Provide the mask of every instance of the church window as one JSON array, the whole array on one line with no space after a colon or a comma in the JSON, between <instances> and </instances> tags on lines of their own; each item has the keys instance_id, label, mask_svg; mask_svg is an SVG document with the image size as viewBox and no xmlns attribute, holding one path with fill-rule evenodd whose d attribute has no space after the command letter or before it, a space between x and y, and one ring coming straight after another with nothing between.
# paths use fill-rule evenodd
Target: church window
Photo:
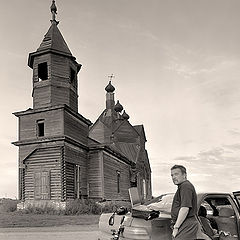
<instances>
[{"instance_id":1,"label":"church window","mask_svg":"<svg viewBox=\"0 0 240 240\"><path fill-rule=\"evenodd\" d=\"M70 69L70 79L71 85L72 83L75 87L76 81L76 73L71 67Z\"/></svg>"},{"instance_id":2,"label":"church window","mask_svg":"<svg viewBox=\"0 0 240 240\"><path fill-rule=\"evenodd\" d=\"M120 173L121 172L117 171L117 193L120 193Z\"/></svg>"},{"instance_id":3,"label":"church window","mask_svg":"<svg viewBox=\"0 0 240 240\"><path fill-rule=\"evenodd\" d=\"M78 199L81 197L80 182L80 166L78 165L74 165L74 184L75 194L75 198L79 198Z\"/></svg>"},{"instance_id":4,"label":"church window","mask_svg":"<svg viewBox=\"0 0 240 240\"><path fill-rule=\"evenodd\" d=\"M43 63L38 64L38 77L39 81L46 80L48 79L48 69L47 62L43 62Z\"/></svg>"},{"instance_id":5,"label":"church window","mask_svg":"<svg viewBox=\"0 0 240 240\"><path fill-rule=\"evenodd\" d=\"M44 124L44 120L38 120L37 123L37 136L39 137L43 137L45 133L44 129L45 131L44 127L45 128Z\"/></svg>"}]
</instances>

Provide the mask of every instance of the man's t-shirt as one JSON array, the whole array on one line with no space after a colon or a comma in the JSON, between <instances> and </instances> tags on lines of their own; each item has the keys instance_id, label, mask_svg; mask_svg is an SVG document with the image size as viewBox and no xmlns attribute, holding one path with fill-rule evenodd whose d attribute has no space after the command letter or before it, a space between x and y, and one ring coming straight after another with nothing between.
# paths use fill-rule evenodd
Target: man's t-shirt
<instances>
[{"instance_id":1,"label":"man's t-shirt","mask_svg":"<svg viewBox=\"0 0 240 240\"><path fill-rule=\"evenodd\" d=\"M174 196L172 205L171 214L172 219L174 223L176 222L180 208L183 207L187 207L189 208L189 212L188 213L187 218L192 217L197 214L197 197L195 189L193 185L187 180L178 185L178 189Z\"/></svg>"}]
</instances>

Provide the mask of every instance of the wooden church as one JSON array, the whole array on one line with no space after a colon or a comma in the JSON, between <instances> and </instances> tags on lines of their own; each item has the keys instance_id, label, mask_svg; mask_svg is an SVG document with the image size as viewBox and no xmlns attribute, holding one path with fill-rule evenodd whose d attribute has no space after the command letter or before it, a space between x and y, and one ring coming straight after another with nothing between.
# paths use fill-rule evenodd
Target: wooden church
<instances>
[{"instance_id":1,"label":"wooden church","mask_svg":"<svg viewBox=\"0 0 240 240\"><path fill-rule=\"evenodd\" d=\"M151 170L147 152L145 148L146 138L143 125L132 126L129 121L129 115L124 111L122 106L119 102L115 103L114 96L115 89L110 81L106 88L106 107L94 124L78 112L78 76L81 66L71 52L58 28L58 22L55 17L57 9L54 0L51 7L52 16L51 25L42 42L37 50L29 54L28 65L33 71L32 88L33 107L23 111L15 112L14 115L18 117L19 125L18 141L12 143L19 147L19 199L23 202L52 202L63 203L70 199L85 198L100 200L129 200L128 189L133 186L137 187L142 200L152 198L151 179Z\"/></svg>"}]
</instances>

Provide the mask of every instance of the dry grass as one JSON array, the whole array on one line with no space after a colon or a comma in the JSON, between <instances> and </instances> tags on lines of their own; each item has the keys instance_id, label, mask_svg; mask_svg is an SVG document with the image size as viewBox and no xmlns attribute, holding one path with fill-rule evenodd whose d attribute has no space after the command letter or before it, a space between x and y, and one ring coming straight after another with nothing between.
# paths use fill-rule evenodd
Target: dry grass
<instances>
[{"instance_id":1,"label":"dry grass","mask_svg":"<svg viewBox=\"0 0 240 240\"><path fill-rule=\"evenodd\" d=\"M18 201L9 199L0 199L0 228L21 227L49 227L67 225L98 225L99 217L102 212L112 212L121 206L126 206L124 207L130 208L130 203L122 201L106 201L101 203L95 202L91 200L74 200L68 202L66 210L58 211L52 208L48 207L44 208L30 207L24 210L16 211Z\"/></svg>"},{"instance_id":2,"label":"dry grass","mask_svg":"<svg viewBox=\"0 0 240 240\"><path fill-rule=\"evenodd\" d=\"M99 220L99 215L77 215L73 216L61 215L37 214L27 214L20 212L4 212L0 213L0 226L1 228L6 227L4 228L17 227L49 227L67 225L97 225Z\"/></svg>"}]
</instances>

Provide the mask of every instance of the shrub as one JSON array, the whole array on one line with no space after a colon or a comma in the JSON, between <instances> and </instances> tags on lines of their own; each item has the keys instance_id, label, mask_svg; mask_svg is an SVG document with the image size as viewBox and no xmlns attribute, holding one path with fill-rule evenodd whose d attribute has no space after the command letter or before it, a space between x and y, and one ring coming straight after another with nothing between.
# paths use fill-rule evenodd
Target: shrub
<instances>
[{"instance_id":1,"label":"shrub","mask_svg":"<svg viewBox=\"0 0 240 240\"><path fill-rule=\"evenodd\" d=\"M82 199L77 199L69 201L68 200L65 212L66 215L84 214L88 214L90 213L97 214L101 212L98 209L98 208L94 202L88 200Z\"/></svg>"},{"instance_id":2,"label":"shrub","mask_svg":"<svg viewBox=\"0 0 240 240\"><path fill-rule=\"evenodd\" d=\"M131 208L131 206L130 202L124 201L104 201L106 202L102 202L98 203L100 204L102 209L102 213L108 213L116 211L119 207L124 207L128 209L129 211Z\"/></svg>"},{"instance_id":3,"label":"shrub","mask_svg":"<svg viewBox=\"0 0 240 240\"><path fill-rule=\"evenodd\" d=\"M3 198L3 199L0 200L0 212L13 212L17 210L17 203L19 202L18 200L8 199Z\"/></svg>"},{"instance_id":4,"label":"shrub","mask_svg":"<svg viewBox=\"0 0 240 240\"><path fill-rule=\"evenodd\" d=\"M97 202L93 200L80 199L76 199L68 202L67 205L65 212L66 215L85 214L95 214L108 213L116 211L119 207L123 206L130 210L131 206L129 202L123 201L111 201Z\"/></svg>"},{"instance_id":5,"label":"shrub","mask_svg":"<svg viewBox=\"0 0 240 240\"><path fill-rule=\"evenodd\" d=\"M28 206L28 207L20 211L24 212L22 213L31 214L45 214L54 215L61 214L61 212L50 206L39 207L35 206Z\"/></svg>"},{"instance_id":6,"label":"shrub","mask_svg":"<svg viewBox=\"0 0 240 240\"><path fill-rule=\"evenodd\" d=\"M71 200L67 201L66 208L65 210L56 209L53 205L47 204L43 206L29 205L24 209L19 211L23 212L21 213L32 214L39 214L60 215L62 214L67 215L71 215L90 214L94 214L98 215L102 213L108 213L116 211L119 207L124 207L130 210L131 206L129 202L125 201L108 201L96 202L95 200L83 199L74 199L76 200ZM0 202L0 212L2 208L6 212L15 211L17 208L17 203L20 201L13 200L9 200L4 202L1 204Z\"/></svg>"}]
</instances>

